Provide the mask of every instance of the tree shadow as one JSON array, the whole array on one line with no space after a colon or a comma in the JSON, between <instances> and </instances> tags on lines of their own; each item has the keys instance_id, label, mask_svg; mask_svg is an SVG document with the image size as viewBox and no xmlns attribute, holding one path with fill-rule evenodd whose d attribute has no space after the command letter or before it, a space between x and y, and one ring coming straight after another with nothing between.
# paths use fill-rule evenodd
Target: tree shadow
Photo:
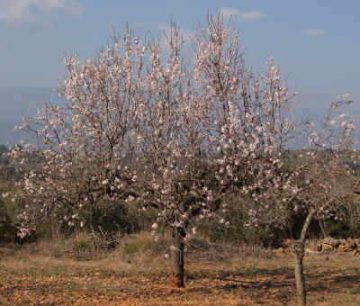
<instances>
[{"instance_id":1,"label":"tree shadow","mask_svg":"<svg viewBox=\"0 0 360 306\"><path fill-rule=\"evenodd\" d=\"M342 291L346 289L352 289L352 293L356 294L360 294L360 270L334 270L326 272L314 273L310 274L307 278L307 285L309 292L323 292L330 291L334 293Z\"/></svg>"},{"instance_id":2,"label":"tree shadow","mask_svg":"<svg viewBox=\"0 0 360 306\"><path fill-rule=\"evenodd\" d=\"M209 294L213 289L228 292L239 291L243 291L243 294L251 296L254 302L263 302L266 297L277 300L282 303L287 304L294 299L295 293L295 285L294 272L291 268L281 267L283 268L267 269L247 268L247 269L235 271L226 269L213 271L198 271L191 274L189 278L195 282L199 281L204 278L208 279L209 281L213 280L216 285L209 287L197 287L190 289L193 291ZM320 272L316 271L305 271L308 294L332 292L332 294L343 291L351 290L353 294L360 294L360 270L332 270Z\"/></svg>"}]
</instances>

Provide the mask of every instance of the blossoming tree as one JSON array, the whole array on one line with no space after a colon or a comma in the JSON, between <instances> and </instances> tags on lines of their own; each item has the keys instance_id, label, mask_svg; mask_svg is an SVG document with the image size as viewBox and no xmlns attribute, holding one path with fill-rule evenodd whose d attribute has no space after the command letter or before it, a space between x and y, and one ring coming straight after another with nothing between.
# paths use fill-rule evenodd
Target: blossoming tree
<instances>
[{"instance_id":1,"label":"blossoming tree","mask_svg":"<svg viewBox=\"0 0 360 306\"><path fill-rule=\"evenodd\" d=\"M195 224L198 218L217 218L220 223L227 224L223 215L227 210L224 195L238 189L245 194L251 193L258 201L270 188L279 188L282 177L278 174L281 163L279 156L288 128L285 118L280 124L283 107L290 98L282 81L278 67L272 61L269 65L269 73L259 81L245 68L238 37L225 24L224 20L221 16L209 17L207 27L200 31L196 40L196 51L192 71L187 71L181 57L181 37L176 27L172 28L169 41L170 56L164 63L160 55L159 45L152 45L151 50L151 69L146 82L146 92L142 128L144 151L145 186L144 205L150 205L158 210L158 222L153 225L156 230L161 222L172 229L173 242L171 246L173 277L177 286L184 286L184 243L187 237L189 226Z\"/></svg>"},{"instance_id":2,"label":"blossoming tree","mask_svg":"<svg viewBox=\"0 0 360 306\"><path fill-rule=\"evenodd\" d=\"M267 224L280 227L284 225L292 215L305 216L298 239L294 244L295 264L295 274L298 304L306 306L306 294L303 261L305 253L305 244L310 223L315 219L322 220L329 218L340 218L346 202L353 198L357 185L357 181L351 170L346 164L347 160L357 159L353 150L355 126L351 115L339 111L345 107L348 101L339 101L333 103L320 127L313 123L306 123L301 133L306 136L306 145L304 149L293 152L290 156L283 156L284 162L291 157L289 165L282 168L281 173L282 178L281 188L270 190L262 202L257 202L252 211L252 225Z\"/></svg>"},{"instance_id":3,"label":"blossoming tree","mask_svg":"<svg viewBox=\"0 0 360 306\"><path fill-rule=\"evenodd\" d=\"M358 183L350 168L346 164L346 160L354 160L357 158L354 151L354 143L355 127L354 120L350 114L342 112L350 101L342 100L337 102L332 103L328 113L319 129L316 128L314 124L307 124L308 147L305 153L297 156L295 173L297 190L295 201L292 201L293 208L296 213L305 213L306 215L299 238L295 243L294 247L294 251L296 259L295 270L298 304L301 305L306 305L306 292L303 268L304 246L308 229L312 219L325 220L329 218L342 219L342 211L347 201L351 201L356 191Z\"/></svg>"},{"instance_id":4,"label":"blossoming tree","mask_svg":"<svg viewBox=\"0 0 360 306\"><path fill-rule=\"evenodd\" d=\"M88 226L92 226L91 219L99 201L105 200L112 202L127 198L133 194L136 178L134 165L137 157L137 149L136 130L138 118L138 104L142 81L142 60L144 53L143 47L127 32L122 43L118 40L103 50L93 59L82 62L73 57L66 58L67 76L60 89L61 96L66 100L66 104L62 106L48 104L43 106L35 117L27 119L18 127L35 133L38 145L31 144L15 148L12 152L13 161L19 162L23 174L23 197L27 203L23 217L25 221L29 221L30 216L34 214L45 217L54 216L70 226L84 226L84 216L89 215ZM30 170L21 166L36 156L37 166Z\"/></svg>"}]
</instances>

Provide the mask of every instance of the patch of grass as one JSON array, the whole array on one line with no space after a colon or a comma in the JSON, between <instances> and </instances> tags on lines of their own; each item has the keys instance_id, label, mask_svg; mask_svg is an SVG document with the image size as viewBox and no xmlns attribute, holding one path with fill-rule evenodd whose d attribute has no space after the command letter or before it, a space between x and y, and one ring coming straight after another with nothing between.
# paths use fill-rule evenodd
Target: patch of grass
<instances>
[{"instance_id":1,"label":"patch of grass","mask_svg":"<svg viewBox=\"0 0 360 306\"><path fill-rule=\"evenodd\" d=\"M140 253L143 253L153 249L154 243L154 239L149 235L145 233L141 233L143 234L135 235L129 237L123 242L121 247L124 254L127 255L132 255Z\"/></svg>"}]
</instances>

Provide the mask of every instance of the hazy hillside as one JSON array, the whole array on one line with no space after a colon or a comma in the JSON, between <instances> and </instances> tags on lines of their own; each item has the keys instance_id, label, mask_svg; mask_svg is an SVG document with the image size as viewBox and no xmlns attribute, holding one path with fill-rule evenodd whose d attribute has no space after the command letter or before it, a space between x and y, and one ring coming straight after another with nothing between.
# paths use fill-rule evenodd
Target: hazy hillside
<instances>
[{"instance_id":1,"label":"hazy hillside","mask_svg":"<svg viewBox=\"0 0 360 306\"><path fill-rule=\"evenodd\" d=\"M60 103L60 99L54 89L48 88L14 87L4 87L0 89L0 144L12 144L19 141L22 138L20 134L12 129L24 116L28 116L34 114L38 106L46 102ZM321 117L326 110L328 104L335 98L328 94L303 94L296 97L293 105L297 119L314 120ZM354 103L353 110L355 115L360 115L360 106L358 103Z\"/></svg>"},{"instance_id":2,"label":"hazy hillside","mask_svg":"<svg viewBox=\"0 0 360 306\"><path fill-rule=\"evenodd\" d=\"M10 144L18 141L21 137L18 133L13 130L13 127L20 121L22 117L32 115L36 110L37 106L45 102L53 101L56 102L57 100L55 91L49 88L40 88L18 87L4 87L0 89L0 143L6 144Z\"/></svg>"}]
</instances>

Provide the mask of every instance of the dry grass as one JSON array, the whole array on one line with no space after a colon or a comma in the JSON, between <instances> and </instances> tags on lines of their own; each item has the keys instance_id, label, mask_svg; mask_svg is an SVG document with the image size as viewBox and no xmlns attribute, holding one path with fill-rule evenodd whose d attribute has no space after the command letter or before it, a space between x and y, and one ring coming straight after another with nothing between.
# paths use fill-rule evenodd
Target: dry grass
<instances>
[{"instance_id":1,"label":"dry grass","mask_svg":"<svg viewBox=\"0 0 360 306\"><path fill-rule=\"evenodd\" d=\"M18 250L10 249L2 249L0 267L0 304L21 305L295 305L292 263L293 259L290 254L278 254L256 248L221 246L214 249L207 243L199 241L193 243L187 258L187 287L179 290L168 285L167 276L168 261L163 257L165 250L165 242L153 248L149 242L151 238L145 233L137 237L127 237L115 251L95 255L92 260L79 260L68 252L61 253L59 249L64 242L42 243ZM360 305L360 259L350 254L339 255L311 255L306 258L306 273L308 278L309 298L309 305Z\"/></svg>"}]
</instances>

